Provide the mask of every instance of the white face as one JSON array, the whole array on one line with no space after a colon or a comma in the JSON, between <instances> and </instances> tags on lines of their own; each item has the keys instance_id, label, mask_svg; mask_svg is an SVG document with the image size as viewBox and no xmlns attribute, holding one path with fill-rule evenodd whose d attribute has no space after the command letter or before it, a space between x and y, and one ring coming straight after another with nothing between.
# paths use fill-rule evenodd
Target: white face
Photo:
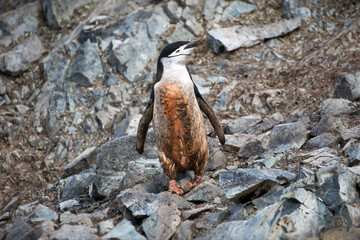
<instances>
[{"instance_id":1,"label":"white face","mask_svg":"<svg viewBox=\"0 0 360 240\"><path fill-rule=\"evenodd\" d=\"M187 58L191 53L194 48L189 48L185 49L187 45L183 45L166 57L161 58L163 65L172 64L181 64L185 65Z\"/></svg>"}]
</instances>

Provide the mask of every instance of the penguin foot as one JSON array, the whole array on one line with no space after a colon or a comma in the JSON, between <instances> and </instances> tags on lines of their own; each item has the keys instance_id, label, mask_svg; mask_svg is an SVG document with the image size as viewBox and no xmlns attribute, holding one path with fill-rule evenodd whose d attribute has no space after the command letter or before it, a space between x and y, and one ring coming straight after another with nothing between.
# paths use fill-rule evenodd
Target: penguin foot
<instances>
[{"instance_id":1,"label":"penguin foot","mask_svg":"<svg viewBox=\"0 0 360 240\"><path fill-rule=\"evenodd\" d=\"M191 189L199 184L201 179L201 176L195 176L195 179L194 179L190 181L185 185L184 190L186 192L190 191Z\"/></svg>"},{"instance_id":2,"label":"penguin foot","mask_svg":"<svg viewBox=\"0 0 360 240\"><path fill-rule=\"evenodd\" d=\"M175 180L170 180L169 183L169 188L168 193L172 194L173 193L177 194L178 195L183 195L184 193L184 191L179 187L181 186L177 184Z\"/></svg>"}]
</instances>

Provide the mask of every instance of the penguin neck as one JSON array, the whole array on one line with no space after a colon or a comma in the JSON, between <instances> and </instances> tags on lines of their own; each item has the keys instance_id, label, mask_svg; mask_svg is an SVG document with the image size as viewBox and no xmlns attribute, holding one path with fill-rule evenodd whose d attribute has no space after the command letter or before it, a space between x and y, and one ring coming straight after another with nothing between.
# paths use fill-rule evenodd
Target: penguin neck
<instances>
[{"instance_id":1,"label":"penguin neck","mask_svg":"<svg viewBox=\"0 0 360 240\"><path fill-rule=\"evenodd\" d=\"M179 82L180 83L187 83L191 82L190 76L185 65L184 64L176 63L165 63L163 67L163 72L162 76L161 81L165 81L171 83Z\"/></svg>"}]
</instances>

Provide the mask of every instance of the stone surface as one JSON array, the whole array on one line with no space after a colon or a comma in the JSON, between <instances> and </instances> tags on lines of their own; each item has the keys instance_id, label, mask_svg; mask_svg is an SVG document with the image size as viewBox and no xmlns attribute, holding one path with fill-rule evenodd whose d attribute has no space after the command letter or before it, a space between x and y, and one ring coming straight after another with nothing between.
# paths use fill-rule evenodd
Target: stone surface
<instances>
[{"instance_id":1,"label":"stone surface","mask_svg":"<svg viewBox=\"0 0 360 240\"><path fill-rule=\"evenodd\" d=\"M206 165L206 169L204 170L209 171L216 170L224 168L226 165L227 159L227 155L221 150L219 149L212 154L210 154L210 155Z\"/></svg>"},{"instance_id":2,"label":"stone surface","mask_svg":"<svg viewBox=\"0 0 360 240\"><path fill-rule=\"evenodd\" d=\"M270 24L261 26L255 26L243 27L237 26L226 28L221 28L210 30L206 35L214 52L218 54L222 47L227 51L232 51L238 48L243 47L249 47L255 45L259 43L265 39L269 39L286 34L300 27L301 23L301 19L293 19L289 20L286 20L275 23Z\"/></svg>"},{"instance_id":3,"label":"stone surface","mask_svg":"<svg viewBox=\"0 0 360 240\"><path fill-rule=\"evenodd\" d=\"M308 149L319 148L327 147L333 144L337 141L336 137L329 133L324 133L320 135L310 139L306 144L306 148Z\"/></svg>"},{"instance_id":4,"label":"stone surface","mask_svg":"<svg viewBox=\"0 0 360 240\"><path fill-rule=\"evenodd\" d=\"M72 63L70 67L69 71L67 75L67 80L77 83L79 85L86 87L92 86L94 81L99 75L103 73L101 64L101 60L97 52L97 48L95 48L93 44L88 40L80 46Z\"/></svg>"},{"instance_id":5,"label":"stone surface","mask_svg":"<svg viewBox=\"0 0 360 240\"><path fill-rule=\"evenodd\" d=\"M64 169L64 173L63 177L67 177L81 172L82 171L90 168L94 166L96 162L96 158L98 151L99 150L95 147L90 147L85 150L78 156L72 161L67 165L66 165Z\"/></svg>"},{"instance_id":6,"label":"stone surface","mask_svg":"<svg viewBox=\"0 0 360 240\"><path fill-rule=\"evenodd\" d=\"M225 134L231 134L240 132L243 133L247 133L251 127L252 127L259 123L262 119L260 115L247 115L249 116L244 116L234 120L227 124L226 125L224 128L225 128Z\"/></svg>"},{"instance_id":7,"label":"stone surface","mask_svg":"<svg viewBox=\"0 0 360 240\"><path fill-rule=\"evenodd\" d=\"M221 188L216 185L215 181L206 181L201 183L184 196L187 201L194 202L208 202L208 203L212 202L215 198L216 197L222 197L224 194Z\"/></svg>"},{"instance_id":8,"label":"stone surface","mask_svg":"<svg viewBox=\"0 0 360 240\"><path fill-rule=\"evenodd\" d=\"M360 125L349 129L345 129L341 131L341 136L345 141L350 139L353 138L360 138Z\"/></svg>"},{"instance_id":9,"label":"stone surface","mask_svg":"<svg viewBox=\"0 0 360 240\"><path fill-rule=\"evenodd\" d=\"M118 196L120 203L131 211L132 215L136 217L140 217L149 216L156 212L160 207L164 205L168 205L172 204L172 207L180 209L188 208L192 206L192 204L188 202L183 198L177 195L171 195L165 192L161 194L156 194L140 192L135 191L131 189L128 189L121 192Z\"/></svg>"},{"instance_id":10,"label":"stone surface","mask_svg":"<svg viewBox=\"0 0 360 240\"><path fill-rule=\"evenodd\" d=\"M73 1L68 0L64 1L58 0L46 0L42 2L45 17L48 24L52 29L58 29L62 27L64 22L71 20L75 10L86 5L94 3L100 2L100 0L71 0Z\"/></svg>"},{"instance_id":11,"label":"stone surface","mask_svg":"<svg viewBox=\"0 0 360 240\"><path fill-rule=\"evenodd\" d=\"M84 190L90 186L94 180L96 175L95 173L82 173L74 175L73 175L65 179L65 183L63 188L62 191L62 200L66 200L71 199L78 196L84 192Z\"/></svg>"},{"instance_id":12,"label":"stone surface","mask_svg":"<svg viewBox=\"0 0 360 240\"><path fill-rule=\"evenodd\" d=\"M143 230L148 239L152 239L153 240L158 239L162 239L166 240L171 238L171 237L175 232L177 228L181 223L180 212L175 206L162 205L161 207L148 218L146 219L142 225Z\"/></svg>"},{"instance_id":13,"label":"stone surface","mask_svg":"<svg viewBox=\"0 0 360 240\"><path fill-rule=\"evenodd\" d=\"M198 208L194 208L189 210L186 210L182 212L182 219L186 220L189 219L197 217L197 216L206 211L208 211L214 208L216 206L211 204L205 204L207 205Z\"/></svg>"},{"instance_id":14,"label":"stone surface","mask_svg":"<svg viewBox=\"0 0 360 240\"><path fill-rule=\"evenodd\" d=\"M348 74L344 76L341 80L341 81L336 87L334 91L333 98L340 98L347 99L351 101L352 101L356 100L360 98L360 72L355 73L357 74Z\"/></svg>"},{"instance_id":15,"label":"stone surface","mask_svg":"<svg viewBox=\"0 0 360 240\"><path fill-rule=\"evenodd\" d=\"M255 136L254 135L239 133L237 133L232 135L228 135L224 136L226 137L225 149L228 151L233 152L238 152L243 145L248 141L255 138Z\"/></svg>"},{"instance_id":16,"label":"stone surface","mask_svg":"<svg viewBox=\"0 0 360 240\"><path fill-rule=\"evenodd\" d=\"M240 148L238 152L238 156L241 158L249 158L253 156L261 155L265 150L262 143L259 139L255 138L245 141L244 143Z\"/></svg>"},{"instance_id":17,"label":"stone surface","mask_svg":"<svg viewBox=\"0 0 360 240\"><path fill-rule=\"evenodd\" d=\"M142 240L146 240L146 238L137 232L131 222L126 219L124 219L118 223L112 230L102 237L102 239L123 239Z\"/></svg>"},{"instance_id":18,"label":"stone surface","mask_svg":"<svg viewBox=\"0 0 360 240\"><path fill-rule=\"evenodd\" d=\"M247 130L247 133L255 135L258 135L269 130L275 126L283 122L284 120L283 115L282 117L281 113L277 112L269 116L267 116L263 119L261 123L259 123Z\"/></svg>"},{"instance_id":19,"label":"stone surface","mask_svg":"<svg viewBox=\"0 0 360 240\"><path fill-rule=\"evenodd\" d=\"M15 224L10 228L5 240L29 240L34 240L38 238L38 237L35 232L35 231L28 223L24 222L20 222L20 223Z\"/></svg>"},{"instance_id":20,"label":"stone surface","mask_svg":"<svg viewBox=\"0 0 360 240\"><path fill-rule=\"evenodd\" d=\"M360 143L354 143L356 144L352 144L347 151L348 157L349 155L348 166L350 167L355 165L359 165L360 163Z\"/></svg>"},{"instance_id":21,"label":"stone surface","mask_svg":"<svg viewBox=\"0 0 360 240\"><path fill-rule=\"evenodd\" d=\"M39 59L45 51L45 49L42 44L38 36L34 34L28 38L22 43L15 47L10 51L0 55L0 71L13 76L18 76L29 69L29 64Z\"/></svg>"},{"instance_id":22,"label":"stone surface","mask_svg":"<svg viewBox=\"0 0 360 240\"><path fill-rule=\"evenodd\" d=\"M354 109L354 107L353 103L348 100L344 99L335 99L331 98L323 101L321 108L321 115L324 116L326 115L335 116L350 112L350 111Z\"/></svg>"},{"instance_id":23,"label":"stone surface","mask_svg":"<svg viewBox=\"0 0 360 240\"><path fill-rule=\"evenodd\" d=\"M109 219L104 221L103 221L98 224L98 235L100 235L101 236L106 234L110 232L114 227L114 221L113 219Z\"/></svg>"},{"instance_id":24,"label":"stone surface","mask_svg":"<svg viewBox=\"0 0 360 240\"><path fill-rule=\"evenodd\" d=\"M61 211L66 210L73 207L74 206L79 205L79 202L77 200L71 199L70 200L64 201L60 203L59 204L59 208Z\"/></svg>"},{"instance_id":25,"label":"stone surface","mask_svg":"<svg viewBox=\"0 0 360 240\"><path fill-rule=\"evenodd\" d=\"M47 207L40 204L36 208L30 215L29 218L32 223L41 222L41 221L50 220L57 220L58 218L58 216L56 212Z\"/></svg>"},{"instance_id":26,"label":"stone surface","mask_svg":"<svg viewBox=\"0 0 360 240\"><path fill-rule=\"evenodd\" d=\"M50 239L63 239L72 240L85 239L89 240L98 239L98 238L96 234L97 230L88 226L82 225L71 225L65 224L60 227L60 228L50 235Z\"/></svg>"},{"instance_id":27,"label":"stone surface","mask_svg":"<svg viewBox=\"0 0 360 240\"><path fill-rule=\"evenodd\" d=\"M41 3L38 1L33 2L25 4L24 6L18 8L0 15L0 20L1 24L0 31L0 54L13 42L18 41L20 37L24 36L27 33L35 32L38 28L39 24L39 18L42 13Z\"/></svg>"},{"instance_id":28,"label":"stone surface","mask_svg":"<svg viewBox=\"0 0 360 240\"><path fill-rule=\"evenodd\" d=\"M245 13L249 13L255 10L256 9L256 5L247 3L240 1L233 1L224 9L222 17L222 21L226 22L227 21L233 19L235 19L241 17L241 15Z\"/></svg>"},{"instance_id":29,"label":"stone surface","mask_svg":"<svg viewBox=\"0 0 360 240\"><path fill-rule=\"evenodd\" d=\"M296 175L290 172L278 169L239 169L235 171L220 172L219 177L219 182L222 189L224 190L226 198L232 201L237 202L242 201L247 198L254 198L268 191L273 187L279 184L283 184L294 179Z\"/></svg>"},{"instance_id":30,"label":"stone surface","mask_svg":"<svg viewBox=\"0 0 360 240\"><path fill-rule=\"evenodd\" d=\"M340 132L340 131L348 128L349 126L349 122L348 118L344 117L328 116L322 116L319 122L311 129L310 134L312 136L316 136L329 132Z\"/></svg>"},{"instance_id":31,"label":"stone surface","mask_svg":"<svg viewBox=\"0 0 360 240\"><path fill-rule=\"evenodd\" d=\"M309 163L314 167L325 167L330 166L337 165L340 160L341 159L337 157L336 150L326 147L320 149L312 151L312 152L300 155L301 156L305 156L310 157L302 161L306 162L304 163Z\"/></svg>"},{"instance_id":32,"label":"stone surface","mask_svg":"<svg viewBox=\"0 0 360 240\"><path fill-rule=\"evenodd\" d=\"M306 125L305 125L301 122L294 122L296 123L291 123L281 124L274 127L272 131L269 143L269 148L271 151L278 152L283 152L288 149L294 149L292 148L299 149L306 142L307 138L307 130Z\"/></svg>"}]
</instances>

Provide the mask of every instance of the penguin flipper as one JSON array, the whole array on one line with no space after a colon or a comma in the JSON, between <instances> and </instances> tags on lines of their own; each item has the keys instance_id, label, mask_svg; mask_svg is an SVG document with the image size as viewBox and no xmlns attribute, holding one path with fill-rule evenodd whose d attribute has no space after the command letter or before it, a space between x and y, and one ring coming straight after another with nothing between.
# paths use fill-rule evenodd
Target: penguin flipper
<instances>
[{"instance_id":1,"label":"penguin flipper","mask_svg":"<svg viewBox=\"0 0 360 240\"><path fill-rule=\"evenodd\" d=\"M216 133L221 144L224 145L226 140L225 137L222 127L219 121L211 107L208 105L206 101L202 98L197 97L197 100L200 108L205 114L209 119Z\"/></svg>"},{"instance_id":2,"label":"penguin flipper","mask_svg":"<svg viewBox=\"0 0 360 240\"><path fill-rule=\"evenodd\" d=\"M144 113L139 122L137 133L136 146L136 150L141 154L143 153L144 149L144 144L146 139L146 135L149 127L149 125L153 118L153 111L154 103L152 98L151 98L148 103Z\"/></svg>"}]
</instances>

